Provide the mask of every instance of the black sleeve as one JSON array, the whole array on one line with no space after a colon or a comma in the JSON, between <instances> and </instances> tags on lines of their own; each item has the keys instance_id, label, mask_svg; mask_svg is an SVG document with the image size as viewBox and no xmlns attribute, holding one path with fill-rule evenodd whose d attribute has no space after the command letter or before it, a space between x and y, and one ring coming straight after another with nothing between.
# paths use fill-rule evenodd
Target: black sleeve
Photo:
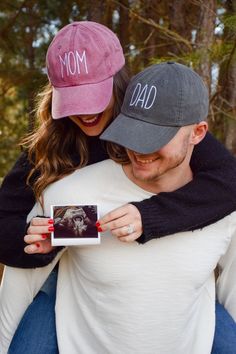
<instances>
[{"instance_id":1,"label":"black sleeve","mask_svg":"<svg viewBox=\"0 0 236 354\"><path fill-rule=\"evenodd\" d=\"M161 237L182 231L198 229L215 222L232 212L236 209L236 160L209 132L201 143L195 146L191 161L191 166L194 176L193 180L181 188L173 192L161 193L141 202L132 202L139 210L141 214L144 232L137 241L140 243L144 243L154 238Z\"/></svg>"},{"instance_id":2,"label":"black sleeve","mask_svg":"<svg viewBox=\"0 0 236 354\"><path fill-rule=\"evenodd\" d=\"M26 219L35 202L35 198L32 189L26 185L26 180L31 167L28 161L26 153L23 153L5 178L0 189L0 262L6 265L25 268L40 267L49 264L55 256L59 249L56 250L48 254L39 254L29 255L24 252L24 248L26 245L23 239L27 228Z\"/></svg>"}]
</instances>

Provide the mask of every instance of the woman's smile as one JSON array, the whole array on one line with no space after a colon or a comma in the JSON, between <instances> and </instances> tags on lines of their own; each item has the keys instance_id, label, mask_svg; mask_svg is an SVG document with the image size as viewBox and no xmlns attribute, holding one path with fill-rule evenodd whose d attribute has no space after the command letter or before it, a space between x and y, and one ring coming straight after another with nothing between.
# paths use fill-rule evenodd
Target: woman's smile
<instances>
[{"instance_id":1,"label":"woman's smile","mask_svg":"<svg viewBox=\"0 0 236 354\"><path fill-rule=\"evenodd\" d=\"M102 117L103 113L103 112L100 113L93 116L88 117L84 116L78 116L78 117L83 125L87 127L89 127L96 126L100 121Z\"/></svg>"},{"instance_id":2,"label":"woman's smile","mask_svg":"<svg viewBox=\"0 0 236 354\"><path fill-rule=\"evenodd\" d=\"M110 122L112 120L114 103L114 96L112 95L111 99L108 105L104 111L102 112L91 114L78 115L70 116L69 118L88 136L96 136L100 135Z\"/></svg>"}]
</instances>

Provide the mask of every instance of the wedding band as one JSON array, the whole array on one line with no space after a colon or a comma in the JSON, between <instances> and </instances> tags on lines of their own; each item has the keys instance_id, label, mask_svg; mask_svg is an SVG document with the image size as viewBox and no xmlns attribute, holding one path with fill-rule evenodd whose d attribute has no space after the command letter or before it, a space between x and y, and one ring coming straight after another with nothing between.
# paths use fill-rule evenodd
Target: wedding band
<instances>
[{"instance_id":1,"label":"wedding band","mask_svg":"<svg viewBox=\"0 0 236 354\"><path fill-rule=\"evenodd\" d=\"M126 228L127 234L132 234L135 230L135 226L133 224L129 224Z\"/></svg>"}]
</instances>

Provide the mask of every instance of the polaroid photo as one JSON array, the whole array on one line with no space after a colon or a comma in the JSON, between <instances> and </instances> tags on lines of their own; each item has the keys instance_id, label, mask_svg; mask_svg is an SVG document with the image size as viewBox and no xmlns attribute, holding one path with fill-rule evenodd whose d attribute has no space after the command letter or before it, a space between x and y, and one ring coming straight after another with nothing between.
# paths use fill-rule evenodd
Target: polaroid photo
<instances>
[{"instance_id":1,"label":"polaroid photo","mask_svg":"<svg viewBox=\"0 0 236 354\"><path fill-rule=\"evenodd\" d=\"M92 245L100 243L100 234L97 230L96 223L99 217L98 212L98 205L51 205L51 216L54 220L54 231L51 235L51 241L53 246L83 245Z\"/></svg>"}]
</instances>

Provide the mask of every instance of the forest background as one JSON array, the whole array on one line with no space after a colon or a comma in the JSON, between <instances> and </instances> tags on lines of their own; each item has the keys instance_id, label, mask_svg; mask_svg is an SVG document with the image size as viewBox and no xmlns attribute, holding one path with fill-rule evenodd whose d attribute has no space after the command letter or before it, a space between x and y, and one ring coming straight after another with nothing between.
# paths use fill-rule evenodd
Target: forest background
<instances>
[{"instance_id":1,"label":"forest background","mask_svg":"<svg viewBox=\"0 0 236 354\"><path fill-rule=\"evenodd\" d=\"M37 126L34 115L34 103L36 95L47 81L45 66L45 56L47 48L52 38L59 29L72 21L91 20L99 22L107 26L117 34L124 49L127 64L132 74L136 73L151 64L168 60L180 62L190 66L198 72L204 79L209 89L211 100L209 119L211 132L231 151L236 155L236 0L175 0L171 1L163 0L97 0L75 1L43 0L39 1L25 0L5 0L0 3L0 182L20 153L19 142L22 137Z\"/></svg>"}]
</instances>

